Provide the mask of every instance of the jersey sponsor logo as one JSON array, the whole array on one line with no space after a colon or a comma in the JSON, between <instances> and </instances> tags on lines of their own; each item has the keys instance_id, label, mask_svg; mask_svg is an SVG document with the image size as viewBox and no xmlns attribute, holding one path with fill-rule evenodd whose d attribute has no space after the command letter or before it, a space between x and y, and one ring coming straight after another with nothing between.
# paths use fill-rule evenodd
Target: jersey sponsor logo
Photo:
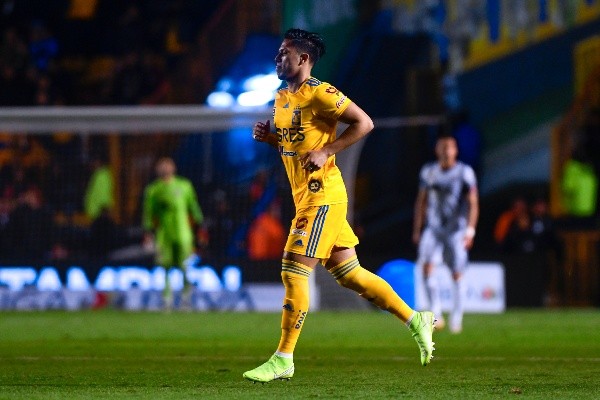
<instances>
[{"instance_id":1,"label":"jersey sponsor logo","mask_svg":"<svg viewBox=\"0 0 600 400\"><path fill-rule=\"evenodd\" d=\"M335 94L340 93L338 92L340 91L333 86L329 86L325 91L326 93Z\"/></svg>"},{"instance_id":2,"label":"jersey sponsor logo","mask_svg":"<svg viewBox=\"0 0 600 400\"><path fill-rule=\"evenodd\" d=\"M304 237L307 236L307 233L304 231L300 229L293 229L292 232L292 234L302 236Z\"/></svg>"},{"instance_id":3,"label":"jersey sponsor logo","mask_svg":"<svg viewBox=\"0 0 600 400\"><path fill-rule=\"evenodd\" d=\"M293 157L297 156L297 152L295 151L289 151L285 150L283 146L279 145L278 148L279 154L282 156L289 157Z\"/></svg>"},{"instance_id":4,"label":"jersey sponsor logo","mask_svg":"<svg viewBox=\"0 0 600 400\"><path fill-rule=\"evenodd\" d=\"M336 108L340 108L344 103L347 97L344 94L336 103Z\"/></svg>"},{"instance_id":5,"label":"jersey sponsor logo","mask_svg":"<svg viewBox=\"0 0 600 400\"><path fill-rule=\"evenodd\" d=\"M296 228L299 229L305 229L308 224L308 219L305 217L300 217L296 222Z\"/></svg>"},{"instance_id":6,"label":"jersey sponsor logo","mask_svg":"<svg viewBox=\"0 0 600 400\"><path fill-rule=\"evenodd\" d=\"M293 244L294 246L303 247L304 247L303 241L300 239L296 240Z\"/></svg>"},{"instance_id":7,"label":"jersey sponsor logo","mask_svg":"<svg viewBox=\"0 0 600 400\"><path fill-rule=\"evenodd\" d=\"M322 185L320 181L316 179L311 179L308 183L308 188L312 193L316 193L317 192L321 189Z\"/></svg>"},{"instance_id":8,"label":"jersey sponsor logo","mask_svg":"<svg viewBox=\"0 0 600 400\"><path fill-rule=\"evenodd\" d=\"M291 143L300 142L304 140L305 136L302 132L302 127L293 127L289 128L276 128L276 132L278 136L278 142L287 142Z\"/></svg>"}]
</instances>

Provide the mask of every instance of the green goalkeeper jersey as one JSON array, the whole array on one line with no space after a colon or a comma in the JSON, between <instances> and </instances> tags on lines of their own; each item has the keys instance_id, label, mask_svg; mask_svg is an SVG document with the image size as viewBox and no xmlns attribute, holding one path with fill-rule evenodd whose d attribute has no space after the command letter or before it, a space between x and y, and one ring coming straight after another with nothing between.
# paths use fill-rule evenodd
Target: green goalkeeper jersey
<instances>
[{"instance_id":1,"label":"green goalkeeper jersey","mask_svg":"<svg viewBox=\"0 0 600 400\"><path fill-rule=\"evenodd\" d=\"M193 241L193 233L191 227L191 220L198 224L203 222L203 214L198 202L195 190L190 181L177 175L167 181L158 179L147 186L144 193L143 216L143 224L145 229L155 231L157 244L168 242L172 243L176 242L184 243Z\"/></svg>"}]
</instances>

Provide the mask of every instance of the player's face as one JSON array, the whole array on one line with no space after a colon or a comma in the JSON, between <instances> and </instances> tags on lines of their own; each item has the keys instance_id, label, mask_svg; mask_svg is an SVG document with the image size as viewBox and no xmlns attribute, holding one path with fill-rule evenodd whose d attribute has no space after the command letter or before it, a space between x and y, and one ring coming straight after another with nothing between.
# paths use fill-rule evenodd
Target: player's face
<instances>
[{"instance_id":1,"label":"player's face","mask_svg":"<svg viewBox=\"0 0 600 400\"><path fill-rule=\"evenodd\" d=\"M164 179L168 178L174 175L175 171L175 167L174 163L168 160L164 160L160 162L159 162L157 166L156 167L156 173L159 178Z\"/></svg>"},{"instance_id":2,"label":"player's face","mask_svg":"<svg viewBox=\"0 0 600 400\"><path fill-rule=\"evenodd\" d=\"M285 39L282 43L275 58L276 68L276 72L279 79L287 81L291 81L296 76L297 76L300 70L301 60L301 56L297 49L292 45L291 41Z\"/></svg>"},{"instance_id":3,"label":"player's face","mask_svg":"<svg viewBox=\"0 0 600 400\"><path fill-rule=\"evenodd\" d=\"M444 166L452 166L456 160L458 152L456 141L452 138L442 138L437 141L436 148L436 154L440 163Z\"/></svg>"}]
</instances>

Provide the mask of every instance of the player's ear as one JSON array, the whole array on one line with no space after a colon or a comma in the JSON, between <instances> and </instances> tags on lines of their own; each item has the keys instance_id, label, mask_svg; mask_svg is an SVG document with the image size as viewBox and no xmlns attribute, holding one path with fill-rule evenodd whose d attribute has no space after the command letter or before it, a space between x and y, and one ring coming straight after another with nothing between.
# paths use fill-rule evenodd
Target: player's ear
<instances>
[{"instance_id":1,"label":"player's ear","mask_svg":"<svg viewBox=\"0 0 600 400\"><path fill-rule=\"evenodd\" d=\"M299 65L301 65L305 63L308 63L310 58L309 57L308 53L301 53L300 56L300 61Z\"/></svg>"}]
</instances>

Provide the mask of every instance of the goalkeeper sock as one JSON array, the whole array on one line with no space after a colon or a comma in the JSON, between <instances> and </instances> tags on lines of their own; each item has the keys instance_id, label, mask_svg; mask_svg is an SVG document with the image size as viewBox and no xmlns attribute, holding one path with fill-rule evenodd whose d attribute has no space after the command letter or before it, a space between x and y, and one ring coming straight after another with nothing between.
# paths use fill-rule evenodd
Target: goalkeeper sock
<instances>
[{"instance_id":1,"label":"goalkeeper sock","mask_svg":"<svg viewBox=\"0 0 600 400\"><path fill-rule=\"evenodd\" d=\"M293 354L294 349L298 340L299 336L309 308L309 284L308 280L312 270L307 266L300 263L284 259L282 262L282 279L285 289L285 297L283 305L281 326L282 330L281 336L277 351L281 353Z\"/></svg>"},{"instance_id":2,"label":"goalkeeper sock","mask_svg":"<svg viewBox=\"0 0 600 400\"><path fill-rule=\"evenodd\" d=\"M383 310L385 310L395 315L404 322L407 322L414 312L396 293L388 283L380 277L361 267L355 255L330 269L329 271L341 286L351 289Z\"/></svg>"}]
</instances>

